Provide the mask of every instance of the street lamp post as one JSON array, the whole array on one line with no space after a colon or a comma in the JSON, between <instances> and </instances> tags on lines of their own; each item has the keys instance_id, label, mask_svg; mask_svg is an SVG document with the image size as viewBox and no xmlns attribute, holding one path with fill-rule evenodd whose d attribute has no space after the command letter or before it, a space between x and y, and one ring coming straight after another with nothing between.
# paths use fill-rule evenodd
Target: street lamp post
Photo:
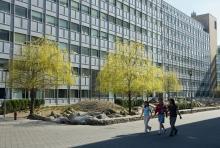
<instances>
[{"instance_id":1,"label":"street lamp post","mask_svg":"<svg viewBox=\"0 0 220 148\"><path fill-rule=\"evenodd\" d=\"M6 105L7 91L6 83L7 81L7 77L8 69L5 69L3 70L5 74L5 88L4 101L4 120L6 116Z\"/></svg>"},{"instance_id":2,"label":"street lamp post","mask_svg":"<svg viewBox=\"0 0 220 148\"><path fill-rule=\"evenodd\" d=\"M192 112L192 78L191 80L192 76L192 68L188 70L190 71L188 73L190 77L190 84L189 88L190 96L190 104L191 114Z\"/></svg>"}]
</instances>

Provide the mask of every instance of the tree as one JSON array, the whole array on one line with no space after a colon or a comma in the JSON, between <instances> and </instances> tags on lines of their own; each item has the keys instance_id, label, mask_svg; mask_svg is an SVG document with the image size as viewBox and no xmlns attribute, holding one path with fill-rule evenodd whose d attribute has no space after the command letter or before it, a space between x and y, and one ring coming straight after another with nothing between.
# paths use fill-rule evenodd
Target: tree
<instances>
[{"instance_id":1,"label":"tree","mask_svg":"<svg viewBox=\"0 0 220 148\"><path fill-rule=\"evenodd\" d=\"M131 101L133 96L137 94L143 94L143 92L147 92L149 88L150 90L154 89L148 85L153 85L153 80L154 74L152 75L153 71L150 71L154 68L147 58L142 44L134 42L130 42L130 44L120 43L122 42L117 42L116 47L117 47L115 52L108 55L105 63L98 75L97 79L98 83L98 89L102 92L111 92L115 94L117 94L117 93L126 95L128 98L129 113L131 113Z\"/></svg>"},{"instance_id":2,"label":"tree","mask_svg":"<svg viewBox=\"0 0 220 148\"><path fill-rule=\"evenodd\" d=\"M164 87L165 94L166 93L168 93L168 99L170 98L170 94L171 92L175 92L176 93L182 89L182 86L180 81L177 77L176 73L172 72L166 72L164 75L163 81Z\"/></svg>"},{"instance_id":3,"label":"tree","mask_svg":"<svg viewBox=\"0 0 220 148\"><path fill-rule=\"evenodd\" d=\"M35 41L29 42L22 49L22 53L20 56L16 56L9 61L9 86L13 88L25 89L30 93L30 97L31 101L30 106L30 115L33 115L34 111L34 107L36 96L37 91L43 89L47 88L49 89L55 86L64 85L73 85L74 79L72 72L71 64L68 58L68 54L66 50L61 51L61 49L59 49L57 44L44 38Z\"/></svg>"}]
</instances>

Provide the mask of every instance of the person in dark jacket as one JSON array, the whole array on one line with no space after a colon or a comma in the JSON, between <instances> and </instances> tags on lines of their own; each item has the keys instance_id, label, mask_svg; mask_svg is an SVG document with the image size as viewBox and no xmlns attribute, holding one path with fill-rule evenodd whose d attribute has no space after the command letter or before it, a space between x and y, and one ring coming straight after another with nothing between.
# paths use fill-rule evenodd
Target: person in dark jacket
<instances>
[{"instance_id":1,"label":"person in dark jacket","mask_svg":"<svg viewBox=\"0 0 220 148\"><path fill-rule=\"evenodd\" d=\"M177 134L178 131L175 126L177 115L178 114L181 120L182 118L182 117L178 109L178 107L175 103L174 99L170 99L169 102L168 110L170 118L170 124L171 128L170 135L168 136L173 136Z\"/></svg>"}]
</instances>

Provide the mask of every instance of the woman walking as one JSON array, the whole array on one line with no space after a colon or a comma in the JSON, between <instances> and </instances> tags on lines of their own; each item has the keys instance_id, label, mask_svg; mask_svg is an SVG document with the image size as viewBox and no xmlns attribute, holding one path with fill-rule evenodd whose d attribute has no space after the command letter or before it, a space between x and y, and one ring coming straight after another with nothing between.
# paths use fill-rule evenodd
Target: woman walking
<instances>
[{"instance_id":1,"label":"woman walking","mask_svg":"<svg viewBox=\"0 0 220 148\"><path fill-rule=\"evenodd\" d=\"M151 128L148 124L150 119L152 115L152 112L149 106L149 102L145 101L144 104L144 108L142 110L141 116L140 116L141 118L144 113L144 121L145 127L144 132L147 133L149 129L150 132L151 130Z\"/></svg>"},{"instance_id":2,"label":"woman walking","mask_svg":"<svg viewBox=\"0 0 220 148\"><path fill-rule=\"evenodd\" d=\"M159 98L159 104L156 106L155 115L158 115L159 127L160 125L159 130L159 134L158 132L159 135L166 132L166 130L163 124L165 120L165 114L167 118L167 107L164 105L163 100L162 98Z\"/></svg>"},{"instance_id":3,"label":"woman walking","mask_svg":"<svg viewBox=\"0 0 220 148\"><path fill-rule=\"evenodd\" d=\"M180 118L181 119L182 119L181 115L176 104L175 103L174 99L170 99L169 101L168 112L169 110L170 120L170 124L171 128L170 135L168 136L173 136L177 134L178 132L178 131L175 126L177 115L178 114Z\"/></svg>"}]
</instances>

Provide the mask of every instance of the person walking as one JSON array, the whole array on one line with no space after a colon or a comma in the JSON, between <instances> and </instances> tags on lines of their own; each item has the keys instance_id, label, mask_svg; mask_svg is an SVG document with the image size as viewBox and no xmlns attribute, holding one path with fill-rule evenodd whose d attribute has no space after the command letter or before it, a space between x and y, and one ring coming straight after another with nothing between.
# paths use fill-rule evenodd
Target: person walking
<instances>
[{"instance_id":1,"label":"person walking","mask_svg":"<svg viewBox=\"0 0 220 148\"><path fill-rule=\"evenodd\" d=\"M144 108L142 110L141 116L139 117L142 117L144 113L144 123L145 127L144 132L147 133L149 129L149 131L151 131L151 127L147 124L149 124L149 121L152 115L152 112L150 108L149 103L150 102L146 101L144 103Z\"/></svg>"},{"instance_id":2,"label":"person walking","mask_svg":"<svg viewBox=\"0 0 220 148\"><path fill-rule=\"evenodd\" d=\"M177 135L178 131L175 126L176 121L177 117L177 113L179 116L181 120L182 118L182 117L178 109L178 107L175 103L174 99L170 99L169 102L168 110L170 118L170 122L171 130L169 136L172 136Z\"/></svg>"},{"instance_id":3,"label":"person walking","mask_svg":"<svg viewBox=\"0 0 220 148\"><path fill-rule=\"evenodd\" d=\"M166 132L166 130L163 124L165 121L165 114L167 118L167 107L165 106L162 98L159 98L159 103L156 107L155 112L155 116L158 115L159 127L159 133L158 133L159 135Z\"/></svg>"}]
</instances>

